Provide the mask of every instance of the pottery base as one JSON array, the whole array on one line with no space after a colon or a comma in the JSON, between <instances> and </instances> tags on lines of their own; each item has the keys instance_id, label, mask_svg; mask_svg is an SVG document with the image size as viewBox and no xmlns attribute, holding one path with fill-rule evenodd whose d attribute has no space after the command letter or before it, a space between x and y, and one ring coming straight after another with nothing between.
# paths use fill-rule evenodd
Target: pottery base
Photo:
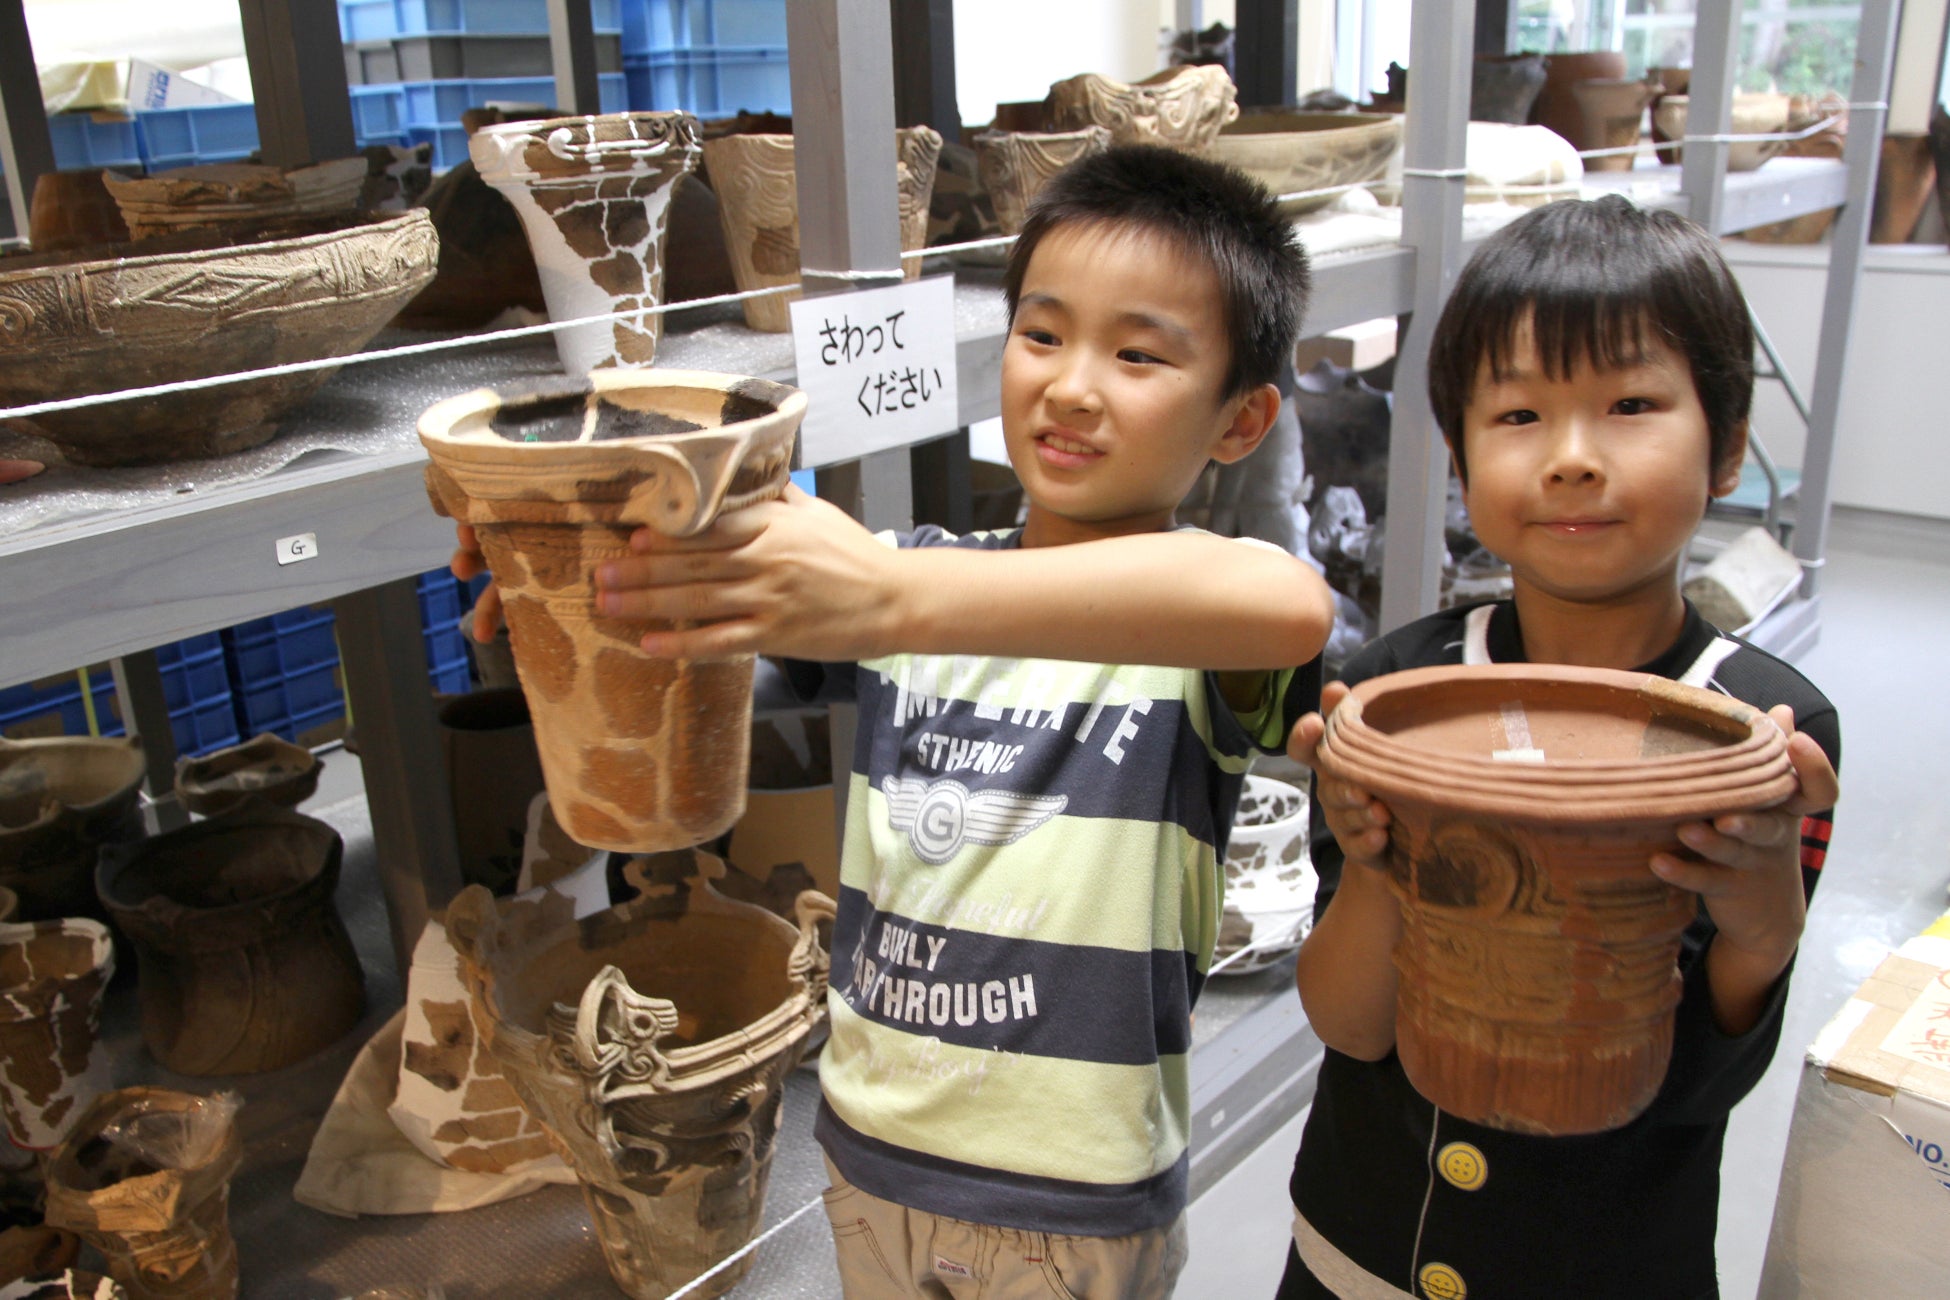
<instances>
[{"instance_id":1,"label":"pottery base","mask_svg":"<svg viewBox=\"0 0 1950 1300\"><path fill-rule=\"evenodd\" d=\"M633 1300L664 1300L752 1240L761 1226L773 1144L767 1139L763 1156L728 1168L700 1172L658 1196L583 1184L585 1198L613 1280ZM689 1294L703 1300L726 1294L746 1275L756 1257L754 1252ZM776 1105L772 1119L776 1131Z\"/></svg>"}]
</instances>

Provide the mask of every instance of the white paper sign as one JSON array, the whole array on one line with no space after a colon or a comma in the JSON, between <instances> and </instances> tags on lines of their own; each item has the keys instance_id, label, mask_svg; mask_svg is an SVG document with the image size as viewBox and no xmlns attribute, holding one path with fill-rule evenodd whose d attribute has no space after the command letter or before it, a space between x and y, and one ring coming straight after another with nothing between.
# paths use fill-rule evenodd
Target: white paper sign
<instances>
[{"instance_id":1,"label":"white paper sign","mask_svg":"<svg viewBox=\"0 0 1950 1300\"><path fill-rule=\"evenodd\" d=\"M277 561L280 566L284 566L305 561L314 558L318 553L318 545L315 533L306 533L277 539L276 548Z\"/></svg>"},{"instance_id":2,"label":"white paper sign","mask_svg":"<svg viewBox=\"0 0 1950 1300\"><path fill-rule=\"evenodd\" d=\"M800 431L800 463L803 468L831 464L951 433L960 427L953 307L953 277L941 276L889 287L798 300L790 304L798 382L811 401Z\"/></svg>"}]
</instances>

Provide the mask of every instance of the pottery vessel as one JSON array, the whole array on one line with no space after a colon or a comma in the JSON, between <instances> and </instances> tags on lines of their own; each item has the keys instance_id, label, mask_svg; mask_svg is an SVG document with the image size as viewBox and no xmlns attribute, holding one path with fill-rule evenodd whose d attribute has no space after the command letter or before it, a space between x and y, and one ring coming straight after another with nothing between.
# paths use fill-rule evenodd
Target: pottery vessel
<instances>
[{"instance_id":1,"label":"pottery vessel","mask_svg":"<svg viewBox=\"0 0 1950 1300\"><path fill-rule=\"evenodd\" d=\"M30 206L29 246L42 253L125 242L132 236L104 182L105 172L100 168L45 173L36 180Z\"/></svg>"},{"instance_id":2,"label":"pottery vessel","mask_svg":"<svg viewBox=\"0 0 1950 1300\"><path fill-rule=\"evenodd\" d=\"M298 218L347 216L354 210L370 169L364 157L353 157L292 169L254 163L225 163L190 166L135 179L110 173L103 179L135 241L194 230L252 230L271 222Z\"/></svg>"},{"instance_id":3,"label":"pottery vessel","mask_svg":"<svg viewBox=\"0 0 1950 1300\"><path fill-rule=\"evenodd\" d=\"M635 1300L662 1300L749 1242L762 1222L764 1193L779 1122L784 1082L824 1010L828 964L816 927L834 916L833 901L810 891L799 898L797 927L758 907L725 899L709 883L724 870L710 855L692 851L626 869L639 897L576 923L560 896L497 902L483 890L469 887L449 907L448 920L482 1034L523 1102L544 1124L579 1178L614 1281ZM750 1265L749 1257L710 1280L694 1294L714 1297L732 1289Z\"/></svg>"},{"instance_id":4,"label":"pottery vessel","mask_svg":"<svg viewBox=\"0 0 1950 1300\"><path fill-rule=\"evenodd\" d=\"M787 481L793 440L807 400L798 390L765 380L682 371L598 371L581 383L566 381L525 392L482 389L436 404L423 415L419 433L430 455L427 484L435 509L475 528L502 595L519 675L530 704L551 806L573 840L593 848L639 851L690 846L722 834L743 812L753 660L675 661L645 657L638 642L655 624L596 615L591 604L596 565L628 554L629 535L641 525L674 539L699 533L721 514L778 496Z\"/></svg>"},{"instance_id":5,"label":"pottery vessel","mask_svg":"<svg viewBox=\"0 0 1950 1300\"><path fill-rule=\"evenodd\" d=\"M14 922L19 903L18 896L10 889L0 885L0 923Z\"/></svg>"},{"instance_id":6,"label":"pottery vessel","mask_svg":"<svg viewBox=\"0 0 1950 1300\"><path fill-rule=\"evenodd\" d=\"M1790 96L1772 93L1739 93L1733 96L1729 132L1736 135L1784 134L1790 123L1793 105ZM1782 140L1750 140L1729 144L1728 171L1751 171L1787 149L1790 142ZM1689 95L1668 94L1660 98L1656 111L1659 130L1670 140L1683 140L1687 129ZM1677 160L1683 161L1683 147L1671 149Z\"/></svg>"},{"instance_id":7,"label":"pottery vessel","mask_svg":"<svg viewBox=\"0 0 1950 1300\"><path fill-rule=\"evenodd\" d=\"M140 839L145 830L138 804L145 766L138 742L124 739L56 738L15 742L0 738L0 883L16 894L19 921L103 915L93 884L96 857L102 845Z\"/></svg>"},{"instance_id":8,"label":"pottery vessel","mask_svg":"<svg viewBox=\"0 0 1950 1300\"><path fill-rule=\"evenodd\" d=\"M724 238L739 291L797 283L800 274L798 205L793 137L789 135L746 133L708 139L702 149L719 201ZM926 245L929 209L942 143L940 135L926 126L896 130L897 181L902 251L917 251ZM767 333L790 330L789 303L800 295L796 292L747 300L743 305L747 326ZM919 279L920 259L902 259L905 279Z\"/></svg>"},{"instance_id":9,"label":"pottery vessel","mask_svg":"<svg viewBox=\"0 0 1950 1300\"><path fill-rule=\"evenodd\" d=\"M340 1038L357 1023L365 1008L362 971L334 899L343 845L333 828L300 814L262 804L252 804L135 845L103 851L97 887L115 922L138 950L142 1035L151 1054L167 1068L186 1075L257 1073L300 1061Z\"/></svg>"},{"instance_id":10,"label":"pottery vessel","mask_svg":"<svg viewBox=\"0 0 1950 1300\"><path fill-rule=\"evenodd\" d=\"M128 1291L111 1279L95 1273L76 1269L62 1269L54 1272L36 1273L6 1284L0 1284L0 1300L127 1300Z\"/></svg>"},{"instance_id":11,"label":"pottery vessel","mask_svg":"<svg viewBox=\"0 0 1950 1300\"><path fill-rule=\"evenodd\" d=\"M700 135L696 119L682 112L642 112L518 122L484 127L469 138L469 153L482 178L509 199L527 232L551 318L563 321L662 304L665 277L664 244L673 187L698 164ZM655 314L631 320L601 321L555 332L564 370L576 377L598 368L650 365L662 332L662 315Z\"/></svg>"},{"instance_id":12,"label":"pottery vessel","mask_svg":"<svg viewBox=\"0 0 1950 1300\"><path fill-rule=\"evenodd\" d=\"M315 793L323 764L310 749L267 732L238 745L219 750L199 758L182 758L177 762L174 785L179 800L188 811L205 816L221 815L254 800L291 809Z\"/></svg>"},{"instance_id":13,"label":"pottery vessel","mask_svg":"<svg viewBox=\"0 0 1950 1300\"><path fill-rule=\"evenodd\" d=\"M1454 1115L1498 1128L1551 1136L1602 1131L1628 1122L1648 1105L1666 1075L1681 981L1675 964L1681 935L1696 914L1697 898L1656 878L1647 865L1655 851L1685 852L1674 834L1680 824L1779 804L1796 787L1783 736L1764 713L1725 696L1638 674L1542 664L1417 669L1360 684L1328 720L1319 770L1373 792L1393 813L1388 866L1405 925L1394 959L1402 974L1396 1029L1397 1051L1417 1091Z\"/></svg>"},{"instance_id":14,"label":"pottery vessel","mask_svg":"<svg viewBox=\"0 0 1950 1300\"><path fill-rule=\"evenodd\" d=\"M1282 781L1247 775L1225 857L1224 907L1213 966L1248 948L1254 950L1224 966L1224 974L1242 974L1262 970L1294 952L1311 927L1318 878L1311 865L1308 842L1309 800L1306 791Z\"/></svg>"},{"instance_id":15,"label":"pottery vessel","mask_svg":"<svg viewBox=\"0 0 1950 1300\"><path fill-rule=\"evenodd\" d=\"M1383 114L1302 113L1280 110L1247 112L1219 133L1206 156L1239 168L1261 182L1275 197L1381 178L1401 135L1401 118ZM1280 212L1290 216L1324 208L1339 196L1328 194L1282 202Z\"/></svg>"},{"instance_id":16,"label":"pottery vessel","mask_svg":"<svg viewBox=\"0 0 1950 1300\"><path fill-rule=\"evenodd\" d=\"M1655 84L1629 79L1593 79L1576 82L1571 89L1584 116L1579 149L1584 150L1624 148L1637 145L1641 138L1646 108L1658 92ZM1622 153L1585 158L1584 165L1588 171L1630 171L1634 165L1636 154Z\"/></svg>"},{"instance_id":17,"label":"pottery vessel","mask_svg":"<svg viewBox=\"0 0 1950 1300\"><path fill-rule=\"evenodd\" d=\"M1876 177L1875 200L1869 236L1870 243L1907 243L1916 228L1935 186L1936 170L1930 138L1926 133L1889 133L1884 134Z\"/></svg>"},{"instance_id":18,"label":"pottery vessel","mask_svg":"<svg viewBox=\"0 0 1950 1300\"><path fill-rule=\"evenodd\" d=\"M113 945L105 925L83 917L0 925L0 1103L10 1137L17 1146L38 1150L51 1149L67 1134L83 1110L108 1083L108 1052L97 1042L102 994L114 971Z\"/></svg>"},{"instance_id":19,"label":"pottery vessel","mask_svg":"<svg viewBox=\"0 0 1950 1300\"><path fill-rule=\"evenodd\" d=\"M1843 158L1848 127L1846 102L1837 94L1816 99L1808 96L1792 96L1788 130L1797 132L1825 121L1830 125L1805 138L1788 142L1781 156L1825 158L1838 161ZM1830 208L1742 231L1739 237L1755 242L1808 244L1821 242L1839 215L1839 210Z\"/></svg>"},{"instance_id":20,"label":"pottery vessel","mask_svg":"<svg viewBox=\"0 0 1950 1300\"><path fill-rule=\"evenodd\" d=\"M102 260L55 262L34 255L0 258L0 405L24 404L346 355L363 347L434 274L437 242L424 210L383 221L355 223L297 237L232 245L218 232L199 232L129 249L88 250ZM117 405L107 411L87 408L17 420L14 427L56 442L70 461L85 465L145 464L234 452L269 440L282 413L317 390L333 372L321 370L255 380Z\"/></svg>"},{"instance_id":21,"label":"pottery vessel","mask_svg":"<svg viewBox=\"0 0 1950 1300\"><path fill-rule=\"evenodd\" d=\"M1547 127L1577 145L1583 130L1583 114L1574 89L1577 82L1594 78L1615 80L1626 77L1626 62L1623 53L1608 51L1586 51L1547 54L1544 58L1545 80L1532 106L1529 122Z\"/></svg>"},{"instance_id":22,"label":"pottery vessel","mask_svg":"<svg viewBox=\"0 0 1950 1300\"><path fill-rule=\"evenodd\" d=\"M1050 130L1069 131L1096 124L1110 130L1113 144L1156 144L1200 154L1208 150L1222 127L1239 116L1236 86L1222 67L1207 65L1167 69L1136 83L1123 83L1089 72L1053 84L1045 101L1045 119Z\"/></svg>"},{"instance_id":23,"label":"pottery vessel","mask_svg":"<svg viewBox=\"0 0 1950 1300\"><path fill-rule=\"evenodd\" d=\"M519 688L476 691L443 702L437 713L442 751L446 761L453 817L463 883L482 884L498 894L513 888L522 862L524 835L530 802L544 787L544 778L527 700Z\"/></svg>"},{"instance_id":24,"label":"pottery vessel","mask_svg":"<svg viewBox=\"0 0 1950 1300\"><path fill-rule=\"evenodd\" d=\"M88 1110L47 1164L47 1222L79 1234L105 1256L110 1276L136 1300L228 1300L238 1294L237 1250L228 1225L228 1186L242 1159L242 1145L234 1125L235 1097L202 1097L160 1088L136 1087L103 1094Z\"/></svg>"},{"instance_id":25,"label":"pottery vessel","mask_svg":"<svg viewBox=\"0 0 1950 1300\"><path fill-rule=\"evenodd\" d=\"M1678 148L1668 147L1674 140L1662 127L1658 113L1659 104L1669 95L1684 95L1689 93L1690 79L1690 68L1648 67L1647 80L1658 84L1659 88L1650 106L1651 128L1652 139L1660 146L1656 151L1657 160L1664 165L1679 162Z\"/></svg>"},{"instance_id":26,"label":"pottery vessel","mask_svg":"<svg viewBox=\"0 0 1950 1300\"><path fill-rule=\"evenodd\" d=\"M1478 55L1473 65L1469 120L1515 124L1529 122L1529 114L1546 78L1544 56L1532 53Z\"/></svg>"},{"instance_id":27,"label":"pottery vessel","mask_svg":"<svg viewBox=\"0 0 1950 1300\"><path fill-rule=\"evenodd\" d=\"M36 1275L59 1274L72 1268L79 1254L81 1242L75 1235L43 1224L17 1225L0 1230L0 1300L6 1300L9 1294L7 1285Z\"/></svg>"},{"instance_id":28,"label":"pottery vessel","mask_svg":"<svg viewBox=\"0 0 1950 1300\"><path fill-rule=\"evenodd\" d=\"M1052 176L1074 160L1104 151L1110 144L1110 131L1097 125L1074 131L1047 133L989 130L976 135L973 140L982 185L990 197L1002 234L1019 234L1030 202Z\"/></svg>"},{"instance_id":29,"label":"pottery vessel","mask_svg":"<svg viewBox=\"0 0 1950 1300\"><path fill-rule=\"evenodd\" d=\"M405 328L465 330L481 327L512 307L545 314L546 305L533 255L521 221L513 206L481 178L471 159L465 159L434 179L423 200L439 239L438 267L433 281L400 310L397 320Z\"/></svg>"}]
</instances>

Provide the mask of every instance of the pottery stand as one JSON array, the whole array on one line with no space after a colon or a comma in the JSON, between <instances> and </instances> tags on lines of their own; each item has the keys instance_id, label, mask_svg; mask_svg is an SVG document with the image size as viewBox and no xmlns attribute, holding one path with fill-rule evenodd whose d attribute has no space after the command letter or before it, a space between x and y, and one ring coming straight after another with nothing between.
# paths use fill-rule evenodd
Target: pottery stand
<instances>
[{"instance_id":1,"label":"pottery stand","mask_svg":"<svg viewBox=\"0 0 1950 1300\"><path fill-rule=\"evenodd\" d=\"M507 197L519 216L533 252L551 319L563 321L662 304L665 273L664 242L673 185L696 166L699 147L698 122L687 113L642 113L548 119L483 127L469 138L469 153L482 179ZM598 368L650 365L663 329L659 314L632 320L608 321L556 331L557 348L566 372L577 377Z\"/></svg>"},{"instance_id":2,"label":"pottery stand","mask_svg":"<svg viewBox=\"0 0 1950 1300\"><path fill-rule=\"evenodd\" d=\"M244 743L215 751L199 758L184 757L177 761L174 784L178 799L189 812L214 817L256 799L272 806L292 808L315 793L323 764L309 749L267 731Z\"/></svg>"},{"instance_id":3,"label":"pottery stand","mask_svg":"<svg viewBox=\"0 0 1950 1300\"><path fill-rule=\"evenodd\" d=\"M797 390L769 381L695 371L595 371L583 383L563 382L524 394L481 389L438 404L423 414L419 433L429 452L428 491L436 510L474 527L503 597L519 674L529 701L552 807L566 832L579 844L631 852L686 847L721 835L743 812L753 659L675 661L646 657L638 643L654 625L595 615L592 572L604 560L626 556L630 534L641 524L672 538L694 535L724 513L777 496L787 483L793 440L807 400Z\"/></svg>"},{"instance_id":4,"label":"pottery stand","mask_svg":"<svg viewBox=\"0 0 1950 1300\"><path fill-rule=\"evenodd\" d=\"M237 1252L227 1219L229 1181L241 1163L242 1147L234 1123L234 1099L200 1097L159 1088L131 1088L104 1094L88 1110L47 1165L47 1222L81 1235L106 1258L110 1275L136 1300L228 1300L238 1294ZM150 1148L131 1150L103 1135L121 1131L161 1130L171 1156Z\"/></svg>"},{"instance_id":5,"label":"pottery stand","mask_svg":"<svg viewBox=\"0 0 1950 1300\"><path fill-rule=\"evenodd\" d=\"M140 838L145 831L138 803L145 767L138 742L120 739L58 738L15 742L0 737L0 882L16 895L20 920L27 921L85 915L104 916L93 887L95 861L101 845Z\"/></svg>"},{"instance_id":6,"label":"pottery stand","mask_svg":"<svg viewBox=\"0 0 1950 1300\"><path fill-rule=\"evenodd\" d=\"M1089 72L1053 84L1045 101L1045 118L1051 130L1071 131L1097 124L1110 130L1113 144L1154 144L1200 154L1209 149L1221 128L1239 115L1236 86L1222 67L1206 65L1164 70L1137 83L1126 84Z\"/></svg>"},{"instance_id":7,"label":"pottery stand","mask_svg":"<svg viewBox=\"0 0 1950 1300\"><path fill-rule=\"evenodd\" d=\"M85 1107L108 1083L108 1053L97 1043L102 994L114 971L113 945L106 927L88 918L69 918L18 925L0 925L0 1102L10 1138L19 1147L43 1151L56 1145L69 1131Z\"/></svg>"},{"instance_id":8,"label":"pottery stand","mask_svg":"<svg viewBox=\"0 0 1950 1300\"><path fill-rule=\"evenodd\" d=\"M973 140L982 185L990 197L1001 232L1008 235L1019 234L1030 202L1055 173L1075 160L1106 150L1110 142L1110 131L1094 125L1075 131L1052 133L1032 133L991 130L976 135Z\"/></svg>"},{"instance_id":9,"label":"pottery stand","mask_svg":"<svg viewBox=\"0 0 1950 1300\"><path fill-rule=\"evenodd\" d=\"M776 134L735 134L706 140L703 149L707 168L718 197L725 242L739 291L797 284L800 272L798 207L793 136ZM926 245L929 209L942 142L940 134L925 126L896 130L897 174L902 250L915 251ZM797 291L748 300L743 305L746 322L752 329L776 333L790 330L789 303L800 295ZM909 281L920 277L919 259L903 259L904 274Z\"/></svg>"},{"instance_id":10,"label":"pottery stand","mask_svg":"<svg viewBox=\"0 0 1950 1300\"><path fill-rule=\"evenodd\" d=\"M364 1013L362 971L334 900L343 844L334 829L309 817L261 804L250 804L226 815L102 854L97 887L115 922L137 947L142 1036L151 1054L167 1068L188 1075L253 1073L280 1068L310 1056L345 1035Z\"/></svg>"},{"instance_id":11,"label":"pottery stand","mask_svg":"<svg viewBox=\"0 0 1950 1300\"><path fill-rule=\"evenodd\" d=\"M640 897L576 923L565 898L497 902L477 886L465 890L449 908L448 921L482 1033L525 1106L541 1120L578 1176L614 1280L634 1300L662 1300L752 1240L762 1220L765 1188L779 1123L783 1084L823 1012L828 964L816 927L834 916L833 901L810 891L799 898L797 927L755 906L725 899L709 884L724 868L707 853L664 854L652 884L641 861L626 870ZM717 1297L733 1287L749 1266L749 1256L694 1294Z\"/></svg>"}]
</instances>

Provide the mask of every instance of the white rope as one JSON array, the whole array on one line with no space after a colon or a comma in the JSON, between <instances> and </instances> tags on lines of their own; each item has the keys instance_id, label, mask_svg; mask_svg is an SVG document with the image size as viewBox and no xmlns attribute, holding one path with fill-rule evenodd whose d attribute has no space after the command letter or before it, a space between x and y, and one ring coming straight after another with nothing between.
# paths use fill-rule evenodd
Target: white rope
<instances>
[{"instance_id":1,"label":"white rope","mask_svg":"<svg viewBox=\"0 0 1950 1300\"><path fill-rule=\"evenodd\" d=\"M691 1294L708 1281L756 1250L762 1244L778 1234L797 1220L823 1204L823 1198L815 1198L773 1227L678 1290L670 1294L667 1300L679 1300Z\"/></svg>"},{"instance_id":2,"label":"white rope","mask_svg":"<svg viewBox=\"0 0 1950 1300\"><path fill-rule=\"evenodd\" d=\"M1838 115L1825 118L1802 130L1793 132L1757 133L1728 133L1701 135L1689 134L1681 138L1681 143L1736 143L1747 142L1800 141L1829 130L1843 120Z\"/></svg>"},{"instance_id":3,"label":"white rope","mask_svg":"<svg viewBox=\"0 0 1950 1300\"><path fill-rule=\"evenodd\" d=\"M846 282L870 282L902 279L905 273L900 268L885 270L855 270L847 271L810 269L802 267L800 271L802 282L810 277ZM916 255L924 255L931 250L916 250Z\"/></svg>"},{"instance_id":4,"label":"white rope","mask_svg":"<svg viewBox=\"0 0 1950 1300\"><path fill-rule=\"evenodd\" d=\"M1403 167L1401 174L1405 177L1432 179L1453 179L1466 178L1469 174L1468 167L1442 168L1421 168Z\"/></svg>"}]
</instances>

